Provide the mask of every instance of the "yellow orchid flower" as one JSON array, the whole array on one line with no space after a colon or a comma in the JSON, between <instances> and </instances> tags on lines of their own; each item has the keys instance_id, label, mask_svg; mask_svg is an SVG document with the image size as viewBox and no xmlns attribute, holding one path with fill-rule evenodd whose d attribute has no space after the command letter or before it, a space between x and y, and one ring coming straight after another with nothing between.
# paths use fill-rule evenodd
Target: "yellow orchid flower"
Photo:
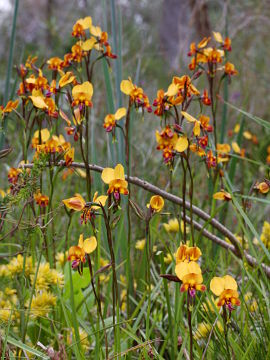
<instances>
[{"instance_id":1,"label":"yellow orchid flower","mask_svg":"<svg viewBox=\"0 0 270 360\"><path fill-rule=\"evenodd\" d=\"M224 200L228 201L232 200L232 198L230 194L230 193L227 192L222 189L220 192L215 192L217 193L213 194L213 199L220 200Z\"/></svg>"},{"instance_id":2,"label":"yellow orchid flower","mask_svg":"<svg viewBox=\"0 0 270 360\"><path fill-rule=\"evenodd\" d=\"M176 276L182 281L182 285L180 289L181 293L182 292L188 291L190 296L194 297L196 293L196 291L205 291L206 289L205 285L203 283L202 285L203 279L200 268L199 264L193 261L189 261L191 262L181 262L176 265L175 270Z\"/></svg>"},{"instance_id":3,"label":"yellow orchid flower","mask_svg":"<svg viewBox=\"0 0 270 360\"><path fill-rule=\"evenodd\" d=\"M237 284L235 280L229 275L225 275L224 277L215 277L211 280L210 284L210 288L213 293L217 296L219 297L219 299L217 305L220 306L226 305L227 308L228 306L229 311L233 311L233 305L239 306L241 302L240 302L239 298L238 300L239 295L237 291Z\"/></svg>"},{"instance_id":4,"label":"yellow orchid flower","mask_svg":"<svg viewBox=\"0 0 270 360\"><path fill-rule=\"evenodd\" d=\"M109 114L105 117L103 127L105 128L107 132L111 132L114 127L115 129L116 125L116 121L117 121L121 119L125 116L127 112L126 108L122 107L123 108L119 108L115 113L116 114Z\"/></svg>"},{"instance_id":5,"label":"yellow orchid flower","mask_svg":"<svg viewBox=\"0 0 270 360\"><path fill-rule=\"evenodd\" d=\"M99 209L99 205L91 205L87 203L86 202L80 194L76 193L75 196L67 199L62 200L62 201L67 208L75 211L79 211L82 212L81 217L81 222L85 223L94 215L95 211ZM98 204L102 204L100 205L105 206L108 196L106 195L102 195L98 196L98 192L95 192L92 202Z\"/></svg>"},{"instance_id":6,"label":"yellow orchid flower","mask_svg":"<svg viewBox=\"0 0 270 360\"><path fill-rule=\"evenodd\" d=\"M79 104L82 105L93 107L91 106L93 105L91 101L93 94L93 88L92 84L88 81L80 85L77 85L73 87L72 92L73 99L72 106L79 105Z\"/></svg>"},{"instance_id":7,"label":"yellow orchid flower","mask_svg":"<svg viewBox=\"0 0 270 360\"><path fill-rule=\"evenodd\" d=\"M190 247L186 245L182 245L177 249L176 256L176 264L178 264L182 262L188 262L192 261L196 262L201 256L202 255L201 250L197 247Z\"/></svg>"},{"instance_id":8,"label":"yellow orchid flower","mask_svg":"<svg viewBox=\"0 0 270 360\"><path fill-rule=\"evenodd\" d=\"M124 169L122 165L121 164L117 164L115 168L104 168L102 172L101 177L104 183L109 185L108 194L112 194L113 193L115 200L119 200L121 194L127 195L128 193L128 184L126 180L125 181Z\"/></svg>"},{"instance_id":9,"label":"yellow orchid flower","mask_svg":"<svg viewBox=\"0 0 270 360\"><path fill-rule=\"evenodd\" d=\"M151 197L150 202L147 206L149 208L154 212L159 212L163 209L164 205L164 200L161 196L157 195L155 195Z\"/></svg>"},{"instance_id":10,"label":"yellow orchid flower","mask_svg":"<svg viewBox=\"0 0 270 360\"><path fill-rule=\"evenodd\" d=\"M83 238L83 234L81 234L79 238L78 244L79 245L70 247L68 252L68 256L67 260L72 262L72 268L74 269L78 268L80 264L85 263L86 260L84 255L92 253L96 248L97 246L97 241L95 237L93 236L84 240ZM79 272L82 272L83 267L81 265L81 269L79 269Z\"/></svg>"}]
</instances>

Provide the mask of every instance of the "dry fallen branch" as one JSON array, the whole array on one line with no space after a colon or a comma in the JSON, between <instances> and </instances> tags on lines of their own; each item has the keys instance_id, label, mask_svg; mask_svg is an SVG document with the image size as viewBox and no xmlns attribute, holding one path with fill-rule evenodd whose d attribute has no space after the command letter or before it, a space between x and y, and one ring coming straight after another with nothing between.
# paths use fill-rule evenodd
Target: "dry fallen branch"
<instances>
[{"instance_id":1,"label":"dry fallen branch","mask_svg":"<svg viewBox=\"0 0 270 360\"><path fill-rule=\"evenodd\" d=\"M210 215L194 205L192 205L193 214L196 214L197 216L210 224L217 230L230 240L231 244L228 243L222 239L202 227L204 226L193 220L194 228L202 232L203 235L212 241L235 254L238 258L242 258L242 255L244 255L245 259L251 266L256 267L259 265L256 259L253 257L246 251L241 252L239 248L239 243L234 234L217 220L215 218L211 218ZM167 192L152 184L148 182L137 177L129 176L128 180L130 183L140 187L152 193L159 195L168 200L178 205L182 206L184 202L182 198ZM102 172L104 168L100 166L93 164L89 164L89 169L98 172ZM261 262L261 266L268 278L270 278L270 267L262 263ZM83 163L73 162L71 166L73 168L78 168L85 169L85 165ZM65 163L63 160L62 160L52 166L66 167ZM190 202L185 201L185 206L187 210L190 210ZM34 164L26 164L21 167L28 168L32 168ZM190 218L187 215L186 218L187 222L191 222ZM47 164L48 167L53 165Z\"/></svg>"}]
</instances>

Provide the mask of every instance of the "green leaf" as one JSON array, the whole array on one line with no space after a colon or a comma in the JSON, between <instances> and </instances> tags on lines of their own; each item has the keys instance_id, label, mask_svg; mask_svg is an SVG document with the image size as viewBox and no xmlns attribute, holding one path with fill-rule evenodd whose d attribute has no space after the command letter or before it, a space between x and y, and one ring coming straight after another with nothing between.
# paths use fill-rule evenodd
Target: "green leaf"
<instances>
[{"instance_id":1,"label":"green leaf","mask_svg":"<svg viewBox=\"0 0 270 360\"><path fill-rule=\"evenodd\" d=\"M15 346L36 356L42 359L49 359L49 357L41 352L25 344L19 340L17 340L10 336L7 337L7 342L10 344Z\"/></svg>"},{"instance_id":2,"label":"green leaf","mask_svg":"<svg viewBox=\"0 0 270 360\"><path fill-rule=\"evenodd\" d=\"M243 110L225 101L223 102L228 105L231 108L241 113L250 119L254 121L258 124L264 127L269 130L270 130L270 122L264 120Z\"/></svg>"}]
</instances>

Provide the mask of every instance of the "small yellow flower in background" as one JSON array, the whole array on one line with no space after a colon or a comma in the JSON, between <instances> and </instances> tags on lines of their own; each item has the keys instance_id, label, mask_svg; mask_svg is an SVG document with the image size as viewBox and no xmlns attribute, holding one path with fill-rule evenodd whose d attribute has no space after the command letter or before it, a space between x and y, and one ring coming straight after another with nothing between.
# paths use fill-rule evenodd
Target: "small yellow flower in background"
<instances>
[{"instance_id":1,"label":"small yellow flower in background","mask_svg":"<svg viewBox=\"0 0 270 360\"><path fill-rule=\"evenodd\" d=\"M270 181L262 181L264 182L257 183L255 184L254 189L259 190L259 192L263 194L267 194L269 192L270 188Z\"/></svg>"},{"instance_id":2,"label":"small yellow flower in background","mask_svg":"<svg viewBox=\"0 0 270 360\"><path fill-rule=\"evenodd\" d=\"M230 193L227 192L222 189L220 192L215 192L217 193L213 194L213 199L219 200L223 200L228 201L232 200L232 198L230 194Z\"/></svg>"},{"instance_id":3,"label":"small yellow flower in background","mask_svg":"<svg viewBox=\"0 0 270 360\"><path fill-rule=\"evenodd\" d=\"M168 223L164 223L163 225L164 229L168 232L176 233L179 232L179 223L177 218L173 218L175 219L169 219Z\"/></svg>"},{"instance_id":4,"label":"small yellow flower in background","mask_svg":"<svg viewBox=\"0 0 270 360\"><path fill-rule=\"evenodd\" d=\"M146 240L147 239L140 239L142 240L138 240L135 245L135 247L136 249L141 251L145 248Z\"/></svg>"},{"instance_id":5,"label":"small yellow flower in background","mask_svg":"<svg viewBox=\"0 0 270 360\"><path fill-rule=\"evenodd\" d=\"M239 146L236 142L232 142L232 147L233 151L237 154L240 154L241 152L241 150Z\"/></svg>"},{"instance_id":6,"label":"small yellow flower in background","mask_svg":"<svg viewBox=\"0 0 270 360\"><path fill-rule=\"evenodd\" d=\"M264 221L263 228L262 227L261 241L263 242L267 249L270 249L270 223L266 221Z\"/></svg>"},{"instance_id":7,"label":"small yellow flower in background","mask_svg":"<svg viewBox=\"0 0 270 360\"><path fill-rule=\"evenodd\" d=\"M211 325L209 323L201 322L203 323L199 323L197 328L194 334L194 338L196 341L201 339L204 338L208 337L209 334L211 329Z\"/></svg>"},{"instance_id":8,"label":"small yellow flower in background","mask_svg":"<svg viewBox=\"0 0 270 360\"><path fill-rule=\"evenodd\" d=\"M68 261L72 261L72 267L73 269L78 268L80 264L84 263L86 261L85 256L86 254L90 254L91 253L96 249L97 245L97 241L95 237L93 236L84 240L83 238L83 234L81 234L79 238L78 244L79 245L70 247L68 253ZM81 270L83 269L78 269Z\"/></svg>"},{"instance_id":9,"label":"small yellow flower in background","mask_svg":"<svg viewBox=\"0 0 270 360\"><path fill-rule=\"evenodd\" d=\"M172 263L173 259L172 255L169 253L168 252L164 258L164 262L165 264L169 264Z\"/></svg>"},{"instance_id":10,"label":"small yellow flower in background","mask_svg":"<svg viewBox=\"0 0 270 360\"><path fill-rule=\"evenodd\" d=\"M56 304L56 295L55 297L52 293L45 291L43 291L33 296L32 302L31 305L30 316L33 318L42 317L46 317L52 309Z\"/></svg>"},{"instance_id":11,"label":"small yellow flower in background","mask_svg":"<svg viewBox=\"0 0 270 360\"><path fill-rule=\"evenodd\" d=\"M89 349L90 345L87 332L83 329L79 327L79 331L80 343L82 347L83 350L86 351ZM75 331L73 327L72 329L68 329L67 342L67 343L70 347L74 342L75 344L76 340L75 335L74 337Z\"/></svg>"},{"instance_id":12,"label":"small yellow flower in background","mask_svg":"<svg viewBox=\"0 0 270 360\"><path fill-rule=\"evenodd\" d=\"M64 278L62 273L52 268L50 268L50 264L47 262L45 263L41 263L39 267L36 279L35 288L35 289L40 290L48 290L50 286L59 285L57 286L62 287L64 283ZM30 276L31 284L33 287L36 271L36 269L33 269L33 272Z\"/></svg>"},{"instance_id":13,"label":"small yellow flower in background","mask_svg":"<svg viewBox=\"0 0 270 360\"><path fill-rule=\"evenodd\" d=\"M124 168L121 164L117 164L115 168L104 168L102 172L101 177L104 183L109 185L108 194L112 194L113 193L115 200L119 200L121 194L127 195L128 193L128 184L126 180L125 179Z\"/></svg>"},{"instance_id":14,"label":"small yellow flower in background","mask_svg":"<svg viewBox=\"0 0 270 360\"><path fill-rule=\"evenodd\" d=\"M181 293L182 292L188 291L190 296L194 297L196 293L196 291L205 291L206 289L205 285L203 283L202 285L203 279L200 268L199 264L194 261L189 261L191 262L181 262L177 264L175 268L175 272L178 278L182 281L182 285L180 289Z\"/></svg>"},{"instance_id":15,"label":"small yellow flower in background","mask_svg":"<svg viewBox=\"0 0 270 360\"><path fill-rule=\"evenodd\" d=\"M190 247L186 245L182 245L177 249L176 256L176 264L183 262L197 261L201 256L202 255L201 250L197 247Z\"/></svg>"},{"instance_id":16,"label":"small yellow flower in background","mask_svg":"<svg viewBox=\"0 0 270 360\"><path fill-rule=\"evenodd\" d=\"M116 114L109 114L105 117L103 127L105 128L107 132L111 132L116 126L116 121L121 120L126 114L126 108L122 107L123 108L119 108L115 113Z\"/></svg>"},{"instance_id":17,"label":"small yellow flower in background","mask_svg":"<svg viewBox=\"0 0 270 360\"><path fill-rule=\"evenodd\" d=\"M72 95L73 99L72 106L81 105L83 105L92 107L93 105L91 101L93 94L93 88L92 84L88 81L81 84L82 85L77 85L73 87L72 91Z\"/></svg>"},{"instance_id":18,"label":"small yellow flower in background","mask_svg":"<svg viewBox=\"0 0 270 360\"><path fill-rule=\"evenodd\" d=\"M23 267L25 276L29 276L32 273L33 267L32 257L26 257L25 260L25 264L24 261L24 257L20 254L18 254L17 257L13 258L9 263L7 266L7 268L9 272L12 276L23 273Z\"/></svg>"},{"instance_id":19,"label":"small yellow flower in background","mask_svg":"<svg viewBox=\"0 0 270 360\"><path fill-rule=\"evenodd\" d=\"M45 195L40 193L41 192L37 192L38 193L34 194L34 197L36 204L40 206L40 207L44 207L48 206L49 202L49 197Z\"/></svg>"},{"instance_id":20,"label":"small yellow flower in background","mask_svg":"<svg viewBox=\"0 0 270 360\"><path fill-rule=\"evenodd\" d=\"M202 306L201 306L204 311L207 312L215 313L217 309L219 309L218 305L217 304L219 299L217 297L215 300L213 296L211 296L211 300L208 298L206 299L204 303L202 303Z\"/></svg>"},{"instance_id":21,"label":"small yellow flower in background","mask_svg":"<svg viewBox=\"0 0 270 360\"><path fill-rule=\"evenodd\" d=\"M159 212L163 209L164 205L164 200L161 196L157 195L155 195L151 197L150 202L151 203L147 204L147 207L150 207L151 210L155 212Z\"/></svg>"},{"instance_id":22,"label":"small yellow flower in background","mask_svg":"<svg viewBox=\"0 0 270 360\"><path fill-rule=\"evenodd\" d=\"M109 264L109 260L105 259L101 257L100 258L100 267L104 267Z\"/></svg>"},{"instance_id":23,"label":"small yellow flower in background","mask_svg":"<svg viewBox=\"0 0 270 360\"><path fill-rule=\"evenodd\" d=\"M237 291L238 286L237 285L236 281L229 275L225 275L224 277L215 277L211 280L210 284L210 288L213 293L217 296L219 297L219 299L217 305L220 306L226 305L227 308L228 306L229 311L230 311L234 310L233 305L239 306L241 303L239 299L239 295Z\"/></svg>"},{"instance_id":24,"label":"small yellow flower in background","mask_svg":"<svg viewBox=\"0 0 270 360\"><path fill-rule=\"evenodd\" d=\"M125 276L121 274L120 275L120 281L123 286L126 286L127 285L127 281Z\"/></svg>"},{"instance_id":25,"label":"small yellow flower in background","mask_svg":"<svg viewBox=\"0 0 270 360\"><path fill-rule=\"evenodd\" d=\"M60 252L56 254L56 266L59 267L63 268L65 264L65 262L67 261L68 253L69 252L63 253L65 252ZM66 261L64 260L66 259Z\"/></svg>"},{"instance_id":26,"label":"small yellow flower in background","mask_svg":"<svg viewBox=\"0 0 270 360\"><path fill-rule=\"evenodd\" d=\"M244 236L244 240L243 237L243 236L237 235L239 234L234 234L235 238L239 241L239 246L240 244L243 248L243 245L245 249L248 249L249 245L248 244L248 239ZM225 238L226 242L231 243L230 239L226 237Z\"/></svg>"},{"instance_id":27,"label":"small yellow flower in background","mask_svg":"<svg viewBox=\"0 0 270 360\"><path fill-rule=\"evenodd\" d=\"M258 308L258 304L256 300L257 299L253 299L253 296L251 292L249 292L244 295L244 300L247 304L250 311L251 312L256 312Z\"/></svg>"}]
</instances>

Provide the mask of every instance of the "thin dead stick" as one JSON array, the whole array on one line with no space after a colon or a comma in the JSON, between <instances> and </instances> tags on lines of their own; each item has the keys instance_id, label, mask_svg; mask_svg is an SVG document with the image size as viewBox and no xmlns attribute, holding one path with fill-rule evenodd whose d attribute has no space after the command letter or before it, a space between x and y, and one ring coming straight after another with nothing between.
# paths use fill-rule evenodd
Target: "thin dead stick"
<instances>
[{"instance_id":1,"label":"thin dead stick","mask_svg":"<svg viewBox=\"0 0 270 360\"><path fill-rule=\"evenodd\" d=\"M219 316L217 316L214 322L210 332L206 346L203 353L202 358L201 360L203 360L205 358L206 352L209 346L212 335L215 327L218 320ZM222 310L222 308L221 306L219 313L220 314Z\"/></svg>"},{"instance_id":2,"label":"thin dead stick","mask_svg":"<svg viewBox=\"0 0 270 360\"><path fill-rule=\"evenodd\" d=\"M202 232L207 238L230 251L235 254L238 258L242 258L242 254L239 251L239 243L234 234L217 220L215 218L211 218L210 215L194 205L192 205L193 214L197 214L196 215L210 224L226 237L229 239L232 244L229 244L217 236L205 229L202 230L203 226L197 222L193 220L194 228ZM146 190L152 193L159 195L168 200L174 203L183 206L183 199L175 195L169 193L148 182L137 177L129 176L129 182ZM254 267L258 266L257 260L245 251L243 253L247 261L250 265ZM98 172L102 172L104 168L100 166L93 164L89 164L90 170ZM270 278L270 267L261 262L261 267L265 272L268 278ZM76 168L80 168L85 169L85 165L83 163L73 162L70 167ZM62 160L57 163L53 166L59 166L66 167L65 162ZM25 168L32 168L34 164L25 164L20 167ZM185 201L185 205L186 209L190 210L191 204L187 201ZM190 222L190 218L186 215L187 222ZM48 167L53 165L47 164L47 168Z\"/></svg>"}]
</instances>

